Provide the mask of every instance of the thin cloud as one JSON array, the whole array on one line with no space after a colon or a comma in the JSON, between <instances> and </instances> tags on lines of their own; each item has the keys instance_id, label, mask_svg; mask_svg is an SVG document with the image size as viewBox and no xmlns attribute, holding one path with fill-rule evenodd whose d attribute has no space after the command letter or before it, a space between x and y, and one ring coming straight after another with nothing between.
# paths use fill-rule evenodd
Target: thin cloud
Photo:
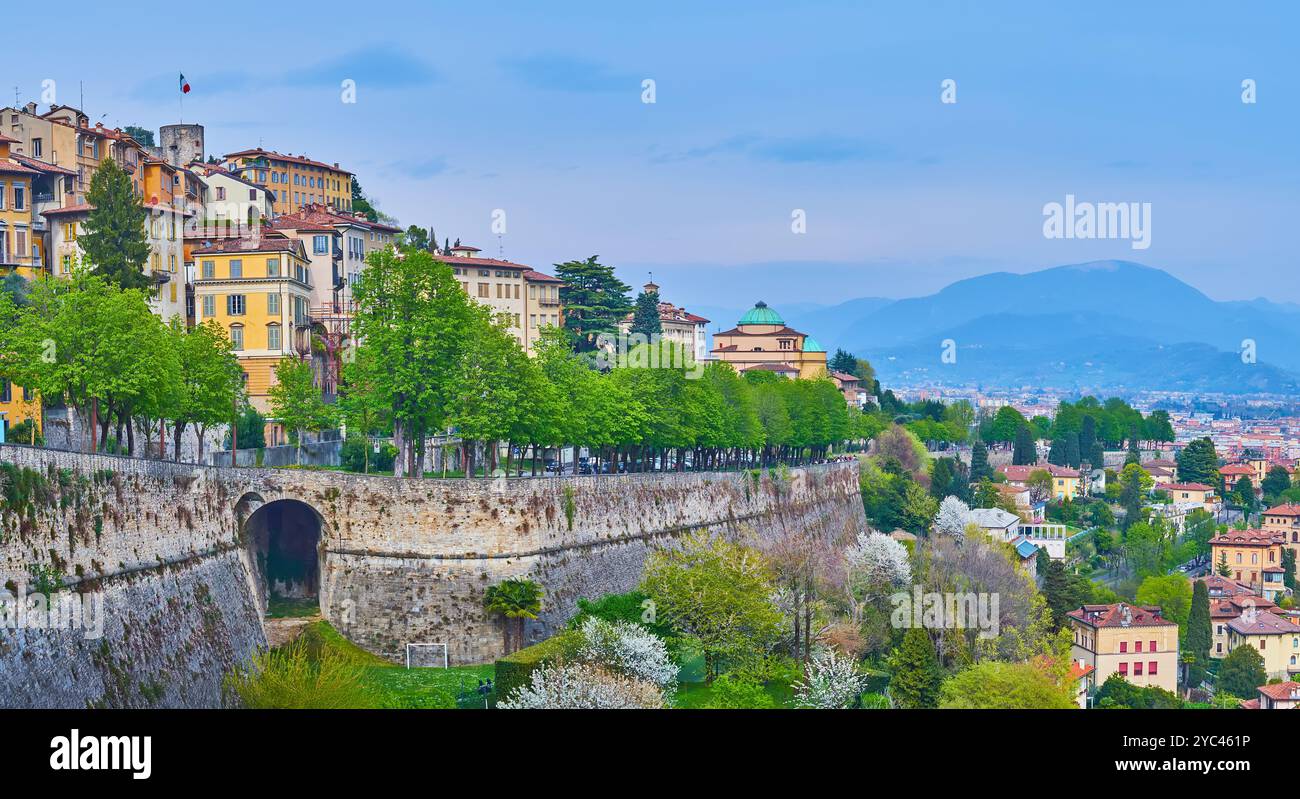
<instances>
[{"instance_id":1,"label":"thin cloud","mask_svg":"<svg viewBox=\"0 0 1300 799\"><path fill-rule=\"evenodd\" d=\"M892 157L887 147L860 138L823 135L781 138L762 137L750 134L731 136L714 144L689 149L674 153L654 153L650 159L653 163L667 163L730 155L737 155L764 162L795 164L835 164L849 162L886 159Z\"/></svg>"},{"instance_id":2,"label":"thin cloud","mask_svg":"<svg viewBox=\"0 0 1300 799\"><path fill-rule=\"evenodd\" d=\"M639 91L642 78L626 73L617 71L599 62L557 54L541 54L529 57L504 59L499 63L505 71L516 79L531 87L546 90L585 93L624 91Z\"/></svg>"},{"instance_id":3,"label":"thin cloud","mask_svg":"<svg viewBox=\"0 0 1300 799\"><path fill-rule=\"evenodd\" d=\"M247 71L187 72L186 76L196 95L215 96L238 92L248 93L280 88L303 88L338 87L346 79L356 81L358 91L387 90L422 85L437 81L440 75L429 64L413 56L392 48L375 46L357 50L313 64L284 71L265 70ZM156 75L136 86L132 92L132 96L143 101L174 97L177 91L177 79L174 73Z\"/></svg>"}]
</instances>

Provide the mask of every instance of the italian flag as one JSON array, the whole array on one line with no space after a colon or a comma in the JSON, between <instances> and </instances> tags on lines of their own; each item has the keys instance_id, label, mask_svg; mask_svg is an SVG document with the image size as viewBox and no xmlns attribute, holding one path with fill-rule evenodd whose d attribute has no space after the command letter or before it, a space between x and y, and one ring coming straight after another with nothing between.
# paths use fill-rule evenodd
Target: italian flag
<instances>
[{"instance_id":1,"label":"italian flag","mask_svg":"<svg viewBox=\"0 0 1300 799\"><path fill-rule=\"evenodd\" d=\"M179 80L180 91L184 94L189 93L191 89L190 85L183 74L181 72Z\"/></svg>"}]
</instances>

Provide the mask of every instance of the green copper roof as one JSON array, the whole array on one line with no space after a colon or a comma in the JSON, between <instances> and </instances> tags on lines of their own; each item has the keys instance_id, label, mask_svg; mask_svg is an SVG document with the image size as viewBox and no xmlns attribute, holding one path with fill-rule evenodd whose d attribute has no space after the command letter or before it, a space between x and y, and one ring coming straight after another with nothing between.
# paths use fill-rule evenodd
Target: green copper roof
<instances>
[{"instance_id":1,"label":"green copper roof","mask_svg":"<svg viewBox=\"0 0 1300 799\"><path fill-rule=\"evenodd\" d=\"M826 351L812 336L806 336L803 343L802 352L824 352Z\"/></svg>"},{"instance_id":2,"label":"green copper roof","mask_svg":"<svg viewBox=\"0 0 1300 799\"><path fill-rule=\"evenodd\" d=\"M737 325L779 325L784 326L785 322L778 313L767 306L765 302L759 300L754 307L744 314Z\"/></svg>"}]
</instances>

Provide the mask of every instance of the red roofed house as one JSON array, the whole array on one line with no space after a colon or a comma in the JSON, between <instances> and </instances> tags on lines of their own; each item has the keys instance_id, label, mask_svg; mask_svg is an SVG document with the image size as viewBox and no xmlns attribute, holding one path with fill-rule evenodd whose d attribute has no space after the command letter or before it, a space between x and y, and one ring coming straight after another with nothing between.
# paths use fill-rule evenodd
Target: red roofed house
<instances>
[{"instance_id":1,"label":"red roofed house","mask_svg":"<svg viewBox=\"0 0 1300 799\"><path fill-rule=\"evenodd\" d=\"M1230 530L1211 539L1211 561L1217 573L1248 585L1268 599L1275 601L1284 590L1281 552L1283 547L1282 533L1259 529L1246 530Z\"/></svg>"},{"instance_id":2,"label":"red roofed house","mask_svg":"<svg viewBox=\"0 0 1300 799\"><path fill-rule=\"evenodd\" d=\"M1242 708L1257 709L1270 709L1289 710L1300 709L1300 683L1291 681L1267 684L1259 687L1257 699L1245 700L1241 703Z\"/></svg>"},{"instance_id":3,"label":"red roofed house","mask_svg":"<svg viewBox=\"0 0 1300 799\"><path fill-rule=\"evenodd\" d=\"M477 248L458 244L448 253L438 254L438 260L447 263L467 294L482 304L489 306L495 314L504 314L510 321L510 331L522 347L531 354L545 326L563 326L563 313L559 296L560 280L532 269L528 266L504 260L476 257Z\"/></svg>"},{"instance_id":4,"label":"red roofed house","mask_svg":"<svg viewBox=\"0 0 1300 799\"><path fill-rule=\"evenodd\" d=\"M1283 536L1285 545L1300 557L1300 504L1293 504L1287 503L1270 508L1262 512L1262 529L1279 533Z\"/></svg>"},{"instance_id":5,"label":"red roofed house","mask_svg":"<svg viewBox=\"0 0 1300 799\"><path fill-rule=\"evenodd\" d=\"M1031 474L1040 471L1047 471L1052 480L1051 496L1056 499L1075 499L1080 492L1081 473L1077 470L1048 463L1041 463L1029 465L1001 465L996 470L1005 476L1009 484L1020 487L1027 486Z\"/></svg>"},{"instance_id":6,"label":"red roofed house","mask_svg":"<svg viewBox=\"0 0 1300 799\"><path fill-rule=\"evenodd\" d=\"M1294 618L1284 618L1270 611L1253 611L1227 622L1229 654L1241 646L1253 646L1262 658L1269 679L1289 679L1300 673L1300 626Z\"/></svg>"},{"instance_id":7,"label":"red roofed house","mask_svg":"<svg viewBox=\"0 0 1300 799\"><path fill-rule=\"evenodd\" d=\"M662 340L683 347L696 363L703 363L708 359L707 342L707 325L710 320L701 316L691 313L670 303L660 301L658 307ZM619 324L620 331L626 335L630 330L634 314L630 313ZM658 295L660 286L649 281L643 286L645 293Z\"/></svg>"},{"instance_id":8,"label":"red roofed house","mask_svg":"<svg viewBox=\"0 0 1300 799\"><path fill-rule=\"evenodd\" d=\"M1176 691L1179 656L1178 623L1163 618L1159 607L1134 605L1122 602L1110 605L1085 605L1067 614L1073 637L1071 659L1076 663L1094 668L1090 676L1092 686L1100 686L1113 674L1118 674L1135 685L1159 687L1172 692Z\"/></svg>"}]
</instances>

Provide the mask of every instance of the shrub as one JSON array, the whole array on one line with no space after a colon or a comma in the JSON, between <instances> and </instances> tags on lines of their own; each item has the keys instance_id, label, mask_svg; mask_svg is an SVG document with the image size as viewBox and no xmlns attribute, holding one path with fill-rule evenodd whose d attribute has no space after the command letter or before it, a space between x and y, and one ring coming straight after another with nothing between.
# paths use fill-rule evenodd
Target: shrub
<instances>
[{"instance_id":1,"label":"shrub","mask_svg":"<svg viewBox=\"0 0 1300 799\"><path fill-rule=\"evenodd\" d=\"M379 700L373 689L363 683L366 667L328 647L323 648L318 659L313 659L305 642L297 642L285 648L256 653L248 664L229 673L225 679L225 688L236 697L244 707L258 709L340 709L375 707Z\"/></svg>"},{"instance_id":2,"label":"shrub","mask_svg":"<svg viewBox=\"0 0 1300 799\"><path fill-rule=\"evenodd\" d=\"M498 696L509 696L517 689L529 683L533 672L545 664L573 658L577 653L583 642L582 634L577 631L566 631L532 646L523 648L496 661L495 666L495 685Z\"/></svg>"},{"instance_id":3,"label":"shrub","mask_svg":"<svg viewBox=\"0 0 1300 799\"><path fill-rule=\"evenodd\" d=\"M712 683L710 698L701 707L709 709L771 709L777 706L775 699L767 692L762 684L745 678L739 675L729 673L721 676Z\"/></svg>"},{"instance_id":4,"label":"shrub","mask_svg":"<svg viewBox=\"0 0 1300 799\"><path fill-rule=\"evenodd\" d=\"M634 590L626 593L604 595L595 601L582 598L577 599L578 611L568 622L568 629L579 629L588 618L597 618L611 622L626 622L639 624L665 639L673 634L671 626L659 620L658 614L651 612L653 605L647 605L650 601L649 597L642 592Z\"/></svg>"},{"instance_id":5,"label":"shrub","mask_svg":"<svg viewBox=\"0 0 1300 799\"><path fill-rule=\"evenodd\" d=\"M854 704L866 686L866 677L858 672L855 659L828 649L817 653L807 665L804 681L794 684L796 706L821 709L842 709Z\"/></svg>"},{"instance_id":6,"label":"shrub","mask_svg":"<svg viewBox=\"0 0 1300 799\"><path fill-rule=\"evenodd\" d=\"M391 472L398 450L389 442L381 443L378 453L374 451L373 443L363 436L350 434L342 446L340 453L340 464L347 471L360 473L366 471L368 458L368 467L370 472Z\"/></svg>"}]
</instances>

